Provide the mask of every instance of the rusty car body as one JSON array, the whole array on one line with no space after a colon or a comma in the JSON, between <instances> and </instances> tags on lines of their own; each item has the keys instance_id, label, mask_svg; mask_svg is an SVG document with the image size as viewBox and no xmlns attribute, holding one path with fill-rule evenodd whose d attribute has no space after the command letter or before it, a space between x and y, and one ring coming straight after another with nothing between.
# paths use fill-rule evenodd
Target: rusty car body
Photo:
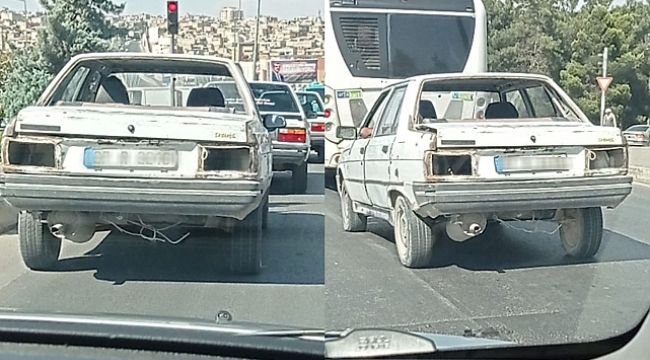
<instances>
[{"instance_id":1,"label":"rusty car body","mask_svg":"<svg viewBox=\"0 0 650 360\"><path fill-rule=\"evenodd\" d=\"M23 259L29 268L43 270L55 268L63 239L78 242L88 242L98 228L105 226L150 240L177 243L189 236L188 227L220 228L232 234L226 236L231 256L231 270L240 273L255 273L260 270L262 229L268 215L268 197L272 176L272 146L269 132L286 125L281 117L261 117L241 70L231 61L212 57L123 53L99 53L75 56L51 82L36 105L23 109L8 125L2 140L1 195L12 205L20 210L18 229ZM238 108L228 106L218 89L207 89L195 85L197 79L207 81L215 77L227 77L235 84L242 100ZM142 91L146 91L151 102L143 101Z\"/></svg>"},{"instance_id":2,"label":"rusty car body","mask_svg":"<svg viewBox=\"0 0 650 360\"><path fill-rule=\"evenodd\" d=\"M359 134L373 133L368 139L358 135L355 127L340 127L337 131L343 138L354 141L343 153L337 173L344 227L348 231L365 231L368 215L384 219L394 225L396 247L402 264L408 267L425 267L433 257L435 244L445 232L454 241L465 241L483 233L489 223L526 229L529 222L548 221L556 224L551 233L558 232L568 256L591 257L599 250L603 230L602 207L615 208L630 194L632 178L628 174L628 148L618 128L594 126L565 92L549 78L541 75L503 73L426 75L411 78L386 88L366 117Z\"/></svg>"}]
</instances>

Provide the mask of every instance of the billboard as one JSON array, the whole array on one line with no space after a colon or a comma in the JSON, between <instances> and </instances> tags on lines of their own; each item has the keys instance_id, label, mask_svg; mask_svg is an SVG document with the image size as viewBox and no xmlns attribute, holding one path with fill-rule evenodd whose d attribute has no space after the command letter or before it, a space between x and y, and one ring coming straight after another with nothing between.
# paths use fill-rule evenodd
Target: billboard
<instances>
[{"instance_id":1,"label":"billboard","mask_svg":"<svg viewBox=\"0 0 650 360\"><path fill-rule=\"evenodd\" d=\"M314 59L315 60L272 60L270 63L269 75L268 76L270 81L283 81L292 84L307 84L318 81L318 60Z\"/></svg>"}]
</instances>

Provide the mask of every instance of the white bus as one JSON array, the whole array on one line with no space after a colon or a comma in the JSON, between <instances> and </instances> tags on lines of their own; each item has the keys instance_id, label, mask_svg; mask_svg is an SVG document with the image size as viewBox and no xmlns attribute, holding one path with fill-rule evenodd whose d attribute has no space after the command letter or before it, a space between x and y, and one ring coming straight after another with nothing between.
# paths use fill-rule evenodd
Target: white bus
<instances>
[{"instance_id":1,"label":"white bus","mask_svg":"<svg viewBox=\"0 0 650 360\"><path fill-rule=\"evenodd\" d=\"M382 88L402 79L417 75L437 73L487 72L487 17L485 8L481 0L325 0L325 51L326 55L325 70L325 100L327 123L325 159L326 173L331 174L337 165L340 149L348 146L336 137L336 128L341 125L358 127Z\"/></svg>"}]
</instances>

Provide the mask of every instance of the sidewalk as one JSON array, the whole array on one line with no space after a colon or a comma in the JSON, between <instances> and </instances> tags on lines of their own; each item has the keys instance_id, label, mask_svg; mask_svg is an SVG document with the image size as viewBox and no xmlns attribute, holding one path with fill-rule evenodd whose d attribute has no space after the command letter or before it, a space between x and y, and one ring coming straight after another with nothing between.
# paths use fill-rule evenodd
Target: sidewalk
<instances>
[{"instance_id":1,"label":"sidewalk","mask_svg":"<svg viewBox=\"0 0 650 360\"><path fill-rule=\"evenodd\" d=\"M630 175L634 176L634 181L640 183L646 184L650 184L650 147L629 147Z\"/></svg>"}]
</instances>

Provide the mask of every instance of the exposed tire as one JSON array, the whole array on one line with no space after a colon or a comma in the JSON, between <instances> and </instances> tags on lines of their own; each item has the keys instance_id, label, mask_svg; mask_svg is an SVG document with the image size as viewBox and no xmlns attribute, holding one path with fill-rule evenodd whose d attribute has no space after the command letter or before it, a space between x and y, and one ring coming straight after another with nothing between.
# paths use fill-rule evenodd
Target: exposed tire
<instances>
[{"instance_id":1,"label":"exposed tire","mask_svg":"<svg viewBox=\"0 0 650 360\"><path fill-rule=\"evenodd\" d=\"M61 248L61 240L51 234L46 224L41 223L41 215L29 212L20 212L18 216L18 233L21 255L24 263L29 269L39 271L45 271L52 270L56 267Z\"/></svg>"},{"instance_id":2,"label":"exposed tire","mask_svg":"<svg viewBox=\"0 0 650 360\"><path fill-rule=\"evenodd\" d=\"M260 206L237 225L234 231L228 240L228 245L230 253L230 271L235 274L242 275L254 275L259 273L261 269L262 249L262 236L263 210Z\"/></svg>"},{"instance_id":3,"label":"exposed tire","mask_svg":"<svg viewBox=\"0 0 650 360\"><path fill-rule=\"evenodd\" d=\"M306 161L300 165L296 166L292 171L292 187L294 193L302 194L306 192L307 188L308 180L308 165Z\"/></svg>"},{"instance_id":4,"label":"exposed tire","mask_svg":"<svg viewBox=\"0 0 650 360\"><path fill-rule=\"evenodd\" d=\"M409 268L420 268L429 265L433 254L433 247L436 241L436 233L421 219L412 211L411 207L403 196L398 196L395 202L393 213L395 240L396 247L399 259L402 264Z\"/></svg>"},{"instance_id":5,"label":"exposed tire","mask_svg":"<svg viewBox=\"0 0 650 360\"><path fill-rule=\"evenodd\" d=\"M340 196L341 210L343 225L344 230L348 232L362 232L367 230L367 216L354 212L352 200L350 198L346 188L344 184L341 184Z\"/></svg>"},{"instance_id":6,"label":"exposed tire","mask_svg":"<svg viewBox=\"0 0 650 360\"><path fill-rule=\"evenodd\" d=\"M599 206L595 208L577 209L568 209L564 210L564 215L563 224L560 230L560 236L564 249L568 255L577 258L592 258L598 251L601 244L603 233L603 219L602 210Z\"/></svg>"}]
</instances>

